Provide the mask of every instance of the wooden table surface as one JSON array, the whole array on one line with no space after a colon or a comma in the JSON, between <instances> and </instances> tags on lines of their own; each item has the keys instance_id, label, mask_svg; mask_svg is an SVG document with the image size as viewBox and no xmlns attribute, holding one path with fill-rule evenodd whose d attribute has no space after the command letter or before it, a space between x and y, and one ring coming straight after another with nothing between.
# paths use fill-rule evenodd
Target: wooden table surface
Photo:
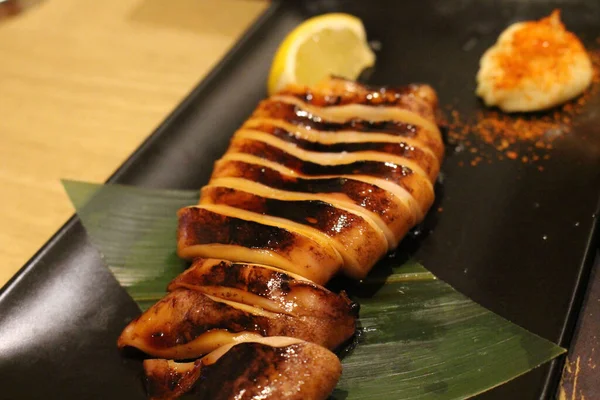
<instances>
[{"instance_id":1,"label":"wooden table surface","mask_svg":"<svg viewBox=\"0 0 600 400\"><path fill-rule=\"evenodd\" d=\"M74 211L60 183L61 178L102 182L120 165L224 54L249 25L268 6L265 0L117 0L89 1L69 0L44 0L20 15L0 21L0 242L0 287L47 241Z\"/></svg>"}]
</instances>

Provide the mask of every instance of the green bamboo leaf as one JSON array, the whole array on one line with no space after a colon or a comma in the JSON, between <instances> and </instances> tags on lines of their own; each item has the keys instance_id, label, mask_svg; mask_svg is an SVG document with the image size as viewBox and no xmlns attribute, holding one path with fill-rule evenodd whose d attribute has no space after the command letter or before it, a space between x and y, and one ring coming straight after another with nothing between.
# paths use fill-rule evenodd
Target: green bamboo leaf
<instances>
[{"instance_id":1,"label":"green bamboo leaf","mask_svg":"<svg viewBox=\"0 0 600 400\"><path fill-rule=\"evenodd\" d=\"M187 263L176 256L176 236L177 220L175 214L179 208L196 203L199 198L199 191L178 191L147 189L120 185L104 185L64 180L63 185L73 204L92 242L99 250L105 262L113 274L143 311L165 295L167 284L187 267Z\"/></svg>"},{"instance_id":2,"label":"green bamboo leaf","mask_svg":"<svg viewBox=\"0 0 600 400\"><path fill-rule=\"evenodd\" d=\"M351 284L347 289L352 298L360 304L360 329L353 347L345 352L343 359L344 373L332 397L336 400L365 399L397 399L444 400L468 398L506 382L562 354L565 350L527 331L480 306L437 278L422 266L412 260L401 265L392 258L384 261L364 282ZM147 189L117 185L99 185L65 180L64 185L91 240L99 249L111 271L141 308L145 309L165 294L165 287L171 279L184 270L187 264L176 257L176 211L181 207L198 202L198 191L176 191Z\"/></svg>"},{"instance_id":3,"label":"green bamboo leaf","mask_svg":"<svg viewBox=\"0 0 600 400\"><path fill-rule=\"evenodd\" d=\"M368 286L381 283L381 278L369 279L348 291L361 306L360 316L361 330L356 347L343 361L344 372L333 397L337 399L460 399L470 397L504 383L563 353L564 349L527 331L480 306L438 279L420 265L410 261L402 266L392 267L392 272L373 296Z\"/></svg>"}]
</instances>

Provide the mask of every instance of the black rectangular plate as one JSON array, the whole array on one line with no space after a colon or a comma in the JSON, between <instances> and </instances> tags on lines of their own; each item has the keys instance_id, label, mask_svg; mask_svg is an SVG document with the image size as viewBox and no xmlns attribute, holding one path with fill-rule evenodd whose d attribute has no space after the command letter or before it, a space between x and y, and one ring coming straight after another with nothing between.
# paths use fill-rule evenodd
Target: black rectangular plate
<instances>
[{"instance_id":1,"label":"black rectangular plate","mask_svg":"<svg viewBox=\"0 0 600 400\"><path fill-rule=\"evenodd\" d=\"M541 172L533 165L504 161L461 168L458 162L469 158L449 147L443 170L444 179L437 201L443 212L433 210L424 237L414 249L414 256L441 278L486 307L544 337L568 347L592 260L590 256L600 187L600 119L598 102L585 113L585 126L559 143ZM111 178L110 182L158 188L197 189L207 182L214 160L225 151L230 136L265 95L265 83L273 53L286 33L312 14L334 11L349 12L363 18L370 38L381 42L377 67L368 82L393 85L417 81L431 83L439 92L442 104L454 104L467 116L482 107L473 94L479 57L506 25L518 20L535 19L548 14L557 5L544 1L423 0L416 2L382 1L329 1L275 2L226 57ZM91 246L77 218L72 218L0 292L0 399L62 398L144 399L139 360L121 356L116 347L116 338L126 323L139 314L137 307L105 268L96 250ZM560 361L539 368L479 397L487 399L527 399L551 397L556 386ZM566 23L589 45L600 33L600 3L594 0L560 3ZM586 128L591 138L583 139Z\"/></svg>"}]
</instances>

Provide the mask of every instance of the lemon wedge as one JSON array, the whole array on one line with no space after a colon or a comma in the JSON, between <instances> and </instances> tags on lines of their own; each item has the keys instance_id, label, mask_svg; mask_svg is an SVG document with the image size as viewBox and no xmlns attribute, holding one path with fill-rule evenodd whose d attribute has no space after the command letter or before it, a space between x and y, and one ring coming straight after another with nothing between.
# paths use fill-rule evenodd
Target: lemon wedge
<instances>
[{"instance_id":1,"label":"lemon wedge","mask_svg":"<svg viewBox=\"0 0 600 400\"><path fill-rule=\"evenodd\" d=\"M375 61L375 55L368 45L364 27L360 19L349 14L337 13L330 13L311 18L294 29L284 40L276 52L270 71L268 83L268 90L271 95L290 84L312 85L332 75L339 76L350 79L356 79L364 69L373 65Z\"/></svg>"}]
</instances>

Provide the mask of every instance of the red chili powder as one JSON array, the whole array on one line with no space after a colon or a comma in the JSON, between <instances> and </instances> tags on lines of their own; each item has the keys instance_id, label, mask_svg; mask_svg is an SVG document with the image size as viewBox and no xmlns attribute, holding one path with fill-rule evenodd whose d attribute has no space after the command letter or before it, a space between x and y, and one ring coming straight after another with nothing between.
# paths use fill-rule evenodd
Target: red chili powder
<instances>
[{"instance_id":1,"label":"red chili powder","mask_svg":"<svg viewBox=\"0 0 600 400\"><path fill-rule=\"evenodd\" d=\"M551 15L538 21L523 22L521 28L516 31L512 37L508 49L500 50L494 56L496 62L504 73L495 80L494 85L497 89L505 89L519 86L524 78L543 75L545 71L553 71L553 81L545 83L550 85L556 82L563 82L569 79L571 75L568 61L572 59L574 54L579 54L586 51L577 36L567 30L560 19L560 10L554 10Z\"/></svg>"},{"instance_id":2,"label":"red chili powder","mask_svg":"<svg viewBox=\"0 0 600 400\"><path fill-rule=\"evenodd\" d=\"M571 132L573 125L573 118L582 113L587 102L599 92L600 86L600 51L589 52L594 68L593 84L579 97L547 112L530 114L507 114L495 109L484 109L476 113L474 117L464 119L458 111L448 106L449 116L446 125L448 129L448 141L455 146L457 151L467 151L473 155L470 165L475 166L485 159L490 160L494 158L501 160L507 158L511 160L519 160L525 163L530 163L550 159L549 154L539 155L537 151L546 152L553 148L553 141L562 136ZM490 148L497 150L490 153Z\"/></svg>"}]
</instances>

